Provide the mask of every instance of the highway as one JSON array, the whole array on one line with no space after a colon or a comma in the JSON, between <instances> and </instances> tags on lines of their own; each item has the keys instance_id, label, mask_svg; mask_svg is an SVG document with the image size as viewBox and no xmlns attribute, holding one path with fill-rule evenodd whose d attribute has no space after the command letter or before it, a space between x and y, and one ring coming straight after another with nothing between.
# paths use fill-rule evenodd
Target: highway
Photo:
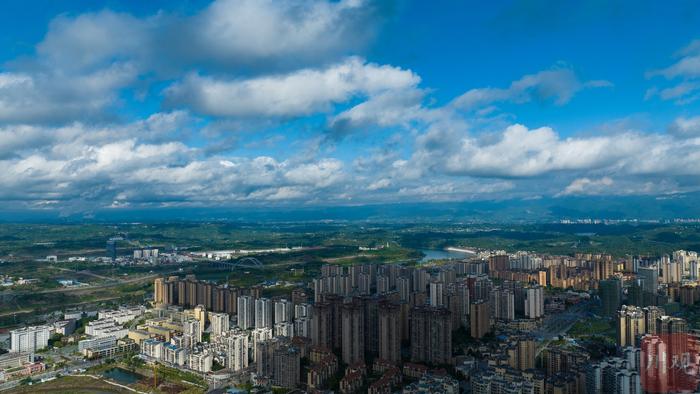
<instances>
[{"instance_id":1,"label":"highway","mask_svg":"<svg viewBox=\"0 0 700 394\"><path fill-rule=\"evenodd\" d=\"M0 292L0 296L8 296L28 294L66 293L77 292L90 291L123 285L155 280L153 279L168 275L179 271L175 270L168 272L136 277L127 279L102 277L111 281L109 282L96 285L81 286L75 287L68 287L45 290L37 291L8 291ZM83 271L78 271L78 273L86 273Z\"/></svg>"}]
</instances>

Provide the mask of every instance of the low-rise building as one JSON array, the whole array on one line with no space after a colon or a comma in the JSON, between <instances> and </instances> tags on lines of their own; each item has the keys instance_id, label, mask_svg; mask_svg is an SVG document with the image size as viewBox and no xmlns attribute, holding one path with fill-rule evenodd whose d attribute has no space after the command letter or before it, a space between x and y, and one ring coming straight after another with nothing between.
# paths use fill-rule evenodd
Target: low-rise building
<instances>
[{"instance_id":1,"label":"low-rise building","mask_svg":"<svg viewBox=\"0 0 700 394\"><path fill-rule=\"evenodd\" d=\"M78 350L85 355L87 350L97 351L105 349L112 347L116 345L117 337L113 336L106 336L102 337L94 337L86 339L80 340L78 343Z\"/></svg>"},{"instance_id":2,"label":"low-rise building","mask_svg":"<svg viewBox=\"0 0 700 394\"><path fill-rule=\"evenodd\" d=\"M118 324L122 325L140 316L145 312L145 308L142 306L135 307L126 307L120 308L116 310L106 311L100 311L98 314L98 319L103 320L114 320Z\"/></svg>"},{"instance_id":3,"label":"low-rise building","mask_svg":"<svg viewBox=\"0 0 700 394\"><path fill-rule=\"evenodd\" d=\"M133 340L127 338L123 338L116 341L114 345L108 347L104 347L95 349L89 348L83 351L84 356L89 359L103 358L107 358L112 357L116 355L131 352L137 350L138 346Z\"/></svg>"},{"instance_id":4,"label":"low-rise building","mask_svg":"<svg viewBox=\"0 0 700 394\"><path fill-rule=\"evenodd\" d=\"M368 394L390 394L392 391L392 387L393 387L401 383L402 377L401 373L398 367L392 365L389 368L385 370L381 377L376 381L371 384L368 389Z\"/></svg>"},{"instance_id":5,"label":"low-rise building","mask_svg":"<svg viewBox=\"0 0 700 394\"><path fill-rule=\"evenodd\" d=\"M459 383L457 380L445 375L426 374L418 381L407 386L402 390L403 394L430 394L434 393L455 394L459 394Z\"/></svg>"},{"instance_id":6,"label":"low-rise building","mask_svg":"<svg viewBox=\"0 0 700 394\"><path fill-rule=\"evenodd\" d=\"M53 323L53 331L57 334L64 335L70 335L75 331L76 327L76 319L68 319L59 321Z\"/></svg>"},{"instance_id":7,"label":"low-rise building","mask_svg":"<svg viewBox=\"0 0 700 394\"><path fill-rule=\"evenodd\" d=\"M22 352L18 352L16 353L13 352L0 355L0 370L2 370L20 367L25 364L34 362L34 358L32 353Z\"/></svg>"},{"instance_id":8,"label":"low-rise building","mask_svg":"<svg viewBox=\"0 0 700 394\"><path fill-rule=\"evenodd\" d=\"M100 319L93 321L89 322L85 329L85 333L92 336L96 337L100 337L113 336L117 338L121 338L128 335L128 329L125 328L112 319Z\"/></svg>"}]
</instances>

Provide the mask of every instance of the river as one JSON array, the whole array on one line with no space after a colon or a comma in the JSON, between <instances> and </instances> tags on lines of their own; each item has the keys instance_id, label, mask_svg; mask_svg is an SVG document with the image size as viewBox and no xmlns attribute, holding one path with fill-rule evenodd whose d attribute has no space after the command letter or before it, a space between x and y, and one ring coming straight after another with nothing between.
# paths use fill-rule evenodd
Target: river
<instances>
[{"instance_id":1,"label":"river","mask_svg":"<svg viewBox=\"0 0 700 394\"><path fill-rule=\"evenodd\" d=\"M419 250L424 254L423 258L418 261L421 263L426 263L434 260L457 259L463 259L467 257L474 255L467 252L462 252L456 251L425 249Z\"/></svg>"}]
</instances>

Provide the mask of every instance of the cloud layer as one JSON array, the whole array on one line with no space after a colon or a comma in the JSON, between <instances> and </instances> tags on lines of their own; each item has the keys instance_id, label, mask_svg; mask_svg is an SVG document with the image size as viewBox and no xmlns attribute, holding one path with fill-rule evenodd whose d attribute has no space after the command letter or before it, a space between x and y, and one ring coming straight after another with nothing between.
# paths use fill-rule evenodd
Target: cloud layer
<instances>
[{"instance_id":1,"label":"cloud layer","mask_svg":"<svg viewBox=\"0 0 700 394\"><path fill-rule=\"evenodd\" d=\"M494 86L459 86L459 93L446 97L410 67L374 61L368 50L392 7L388 2L353 0L275 1L217 0L187 15L165 10L144 17L107 10L90 13L57 16L31 54L14 59L0 66L0 199L9 208L49 208L84 211L107 208L178 206L222 206L244 204L353 204L406 201L447 201L580 195L659 194L699 190L700 184L700 116L687 111L660 129L558 130L542 118L536 127L519 120L512 109L527 105L558 109L575 103L579 93L610 94L615 81L582 78L573 66L560 62L542 70L530 70L517 79ZM680 51L671 65L638 76L656 85L647 91L647 99L688 105L700 95L700 41L695 41Z\"/></svg>"}]
</instances>

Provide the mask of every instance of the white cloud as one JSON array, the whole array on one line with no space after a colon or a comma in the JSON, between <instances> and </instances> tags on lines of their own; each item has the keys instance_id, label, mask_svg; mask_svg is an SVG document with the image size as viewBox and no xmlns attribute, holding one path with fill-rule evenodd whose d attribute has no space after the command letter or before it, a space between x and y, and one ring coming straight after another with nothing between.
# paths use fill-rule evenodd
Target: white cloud
<instances>
[{"instance_id":1,"label":"white cloud","mask_svg":"<svg viewBox=\"0 0 700 394\"><path fill-rule=\"evenodd\" d=\"M362 97L371 96L387 91L415 86L420 82L420 77L408 70L369 63L357 58L350 58L343 62L320 69L305 69L288 74L239 80L223 80L191 74L183 81L175 84L166 90L166 96L170 104L189 107L200 113L207 115L230 117L283 116L300 116L329 110L333 104L342 103L356 96Z\"/></svg>"},{"instance_id":2,"label":"white cloud","mask_svg":"<svg viewBox=\"0 0 700 394\"><path fill-rule=\"evenodd\" d=\"M128 61L137 64L139 69L167 74L178 70L207 67L229 72L233 69L253 66L262 69L297 67L323 61L360 48L371 38L386 6L380 2L351 0L332 1L320 0L305 1L297 0L216 0L194 15L184 16L161 11L154 15L141 18L108 10L74 16L62 15L53 20L44 39L36 48L40 61L66 70L92 69L116 62Z\"/></svg>"},{"instance_id":3,"label":"white cloud","mask_svg":"<svg viewBox=\"0 0 700 394\"><path fill-rule=\"evenodd\" d=\"M130 64L116 64L90 73L65 75L57 74L55 70L30 74L24 73L0 73L0 123L32 123L63 122L78 119L101 117L105 116L104 111L118 100L117 91L130 85L136 79L136 72Z\"/></svg>"},{"instance_id":4,"label":"white cloud","mask_svg":"<svg viewBox=\"0 0 700 394\"><path fill-rule=\"evenodd\" d=\"M446 105L437 104L414 71L391 65L374 64L354 55L371 36L386 3L356 0L218 0L191 15L176 15L164 11L145 17L106 11L55 18L33 56L5 64L0 72L0 199L10 205L111 207L117 209L142 205L226 205L240 203L313 203L391 201L439 201L508 196L653 193L659 186L674 190L697 188L700 171L700 120L696 117L678 117L666 133L608 130L602 133L567 136L549 127L529 129L498 109L500 104L542 102L564 105L584 89L611 86L610 82L581 80L572 69L559 66L523 77L503 87L472 88ZM672 84L649 90L649 95L685 103L696 99L700 90L700 71L696 70L700 41L688 46L674 65L651 74L670 79ZM152 114L137 120L123 119L158 104L179 110ZM374 138L357 145L342 145L342 136L360 131ZM309 116L311 121L281 123Z\"/></svg>"},{"instance_id":5,"label":"white cloud","mask_svg":"<svg viewBox=\"0 0 700 394\"><path fill-rule=\"evenodd\" d=\"M337 159L327 158L281 161L268 156L246 157L204 157L199 150L179 142L178 130L189 123L187 115L180 112L155 114L146 119L123 125L91 126L79 123L61 127L9 126L0 129L0 136L4 143L0 152L0 199L15 206L44 206L71 207L84 210L108 206L114 208L144 204L226 204L238 201L255 201L256 197L264 195L262 199L280 201L316 196L323 191L324 198L333 199L336 192L332 188L344 178L343 163Z\"/></svg>"},{"instance_id":6,"label":"white cloud","mask_svg":"<svg viewBox=\"0 0 700 394\"><path fill-rule=\"evenodd\" d=\"M125 13L118 13L108 10L104 10L100 12L80 14L74 17L61 15L52 20L44 40L38 44L36 49L39 63L47 68L56 68L63 71L82 72L90 72L104 67L116 62L141 62L153 43L150 37L153 33L153 21L142 20Z\"/></svg>"},{"instance_id":7,"label":"white cloud","mask_svg":"<svg viewBox=\"0 0 700 394\"><path fill-rule=\"evenodd\" d=\"M408 129L414 121L429 121L433 116L433 111L426 108L421 104L426 92L417 88L413 85L402 87L380 93L332 117L328 126L328 131L333 138L339 139L361 128L369 126L387 127L400 126Z\"/></svg>"},{"instance_id":8,"label":"white cloud","mask_svg":"<svg viewBox=\"0 0 700 394\"><path fill-rule=\"evenodd\" d=\"M334 159L324 159L314 163L301 164L287 171L285 174L286 179L296 184L303 184L312 185L318 187L326 187L338 181L340 176L343 165L341 161Z\"/></svg>"},{"instance_id":9,"label":"white cloud","mask_svg":"<svg viewBox=\"0 0 700 394\"><path fill-rule=\"evenodd\" d=\"M447 131L435 128L417 138L416 147L411 160L401 166L415 166L414 171L440 173L465 176L512 178L528 178L554 173L601 172L651 176L667 176L700 175L700 169L697 165L700 161L700 139L687 139L679 140L667 135L626 132L601 136L561 138L552 128L529 129L521 125L512 125L499 134L495 140L482 140L458 129Z\"/></svg>"},{"instance_id":10,"label":"white cloud","mask_svg":"<svg viewBox=\"0 0 700 394\"><path fill-rule=\"evenodd\" d=\"M676 104L687 104L700 98L700 40L695 40L686 47L681 50L678 55L679 59L673 64L665 68L648 72L646 77L663 77L668 80L673 81L670 87L663 88L653 87L647 93L647 98L657 95L664 100L674 100Z\"/></svg>"},{"instance_id":11,"label":"white cloud","mask_svg":"<svg viewBox=\"0 0 700 394\"><path fill-rule=\"evenodd\" d=\"M569 184L562 192L558 194L559 196L574 195L587 195L612 194L611 189L615 182L610 177L604 177L599 179L582 178L576 179Z\"/></svg>"},{"instance_id":12,"label":"white cloud","mask_svg":"<svg viewBox=\"0 0 700 394\"><path fill-rule=\"evenodd\" d=\"M700 137L700 116L687 118L683 117L676 118L670 127L670 131L675 134L682 137Z\"/></svg>"},{"instance_id":13,"label":"white cloud","mask_svg":"<svg viewBox=\"0 0 700 394\"><path fill-rule=\"evenodd\" d=\"M516 81L512 82L508 88L479 88L470 90L453 100L452 105L456 108L470 110L487 106L494 103L503 102L526 103L534 101L552 101L557 105L563 105L570 101L573 96L580 91L587 88L604 87L612 86L610 82L597 80L582 82L570 68L555 68L554 69L542 71L535 74L527 75Z\"/></svg>"},{"instance_id":14,"label":"white cloud","mask_svg":"<svg viewBox=\"0 0 700 394\"><path fill-rule=\"evenodd\" d=\"M375 181L371 183L367 186L367 190L372 191L383 189L390 187L392 183L389 179L384 178Z\"/></svg>"},{"instance_id":15,"label":"white cloud","mask_svg":"<svg viewBox=\"0 0 700 394\"><path fill-rule=\"evenodd\" d=\"M0 123L22 123L43 124L114 119L120 97L125 91L137 98L147 97L155 82L176 80L186 73L201 70L224 76L222 81L233 81L228 76L293 69L314 64L324 64L360 48L368 40L386 7L379 2L351 0L334 1L318 0L311 1L289 0L274 2L270 0L217 0L192 16L181 16L162 11L152 16L142 17L105 10L99 12L57 16L50 24L47 34L37 46L34 55L9 62L4 69L0 68ZM243 85L237 85L243 98L260 98ZM289 96L295 92L280 93L277 97L282 105L293 105ZM213 79L201 78L209 90L216 90ZM392 77L382 72L382 66L374 66L376 77ZM197 84L199 78L193 74L184 84ZM314 110L314 104L324 105L323 98L317 104L311 99L309 110ZM260 86L248 86L256 91Z\"/></svg>"},{"instance_id":16,"label":"white cloud","mask_svg":"<svg viewBox=\"0 0 700 394\"><path fill-rule=\"evenodd\" d=\"M326 59L329 54L338 54L348 49L355 49L361 46L373 32L373 21L379 11L377 5L369 1L343 0L335 2L322 0L305 1L295 0L280 1L264 0L219 0L185 23L185 44L178 49L187 57L206 62L213 60L222 64L233 65L267 62L297 63L304 60L316 61Z\"/></svg>"}]
</instances>

